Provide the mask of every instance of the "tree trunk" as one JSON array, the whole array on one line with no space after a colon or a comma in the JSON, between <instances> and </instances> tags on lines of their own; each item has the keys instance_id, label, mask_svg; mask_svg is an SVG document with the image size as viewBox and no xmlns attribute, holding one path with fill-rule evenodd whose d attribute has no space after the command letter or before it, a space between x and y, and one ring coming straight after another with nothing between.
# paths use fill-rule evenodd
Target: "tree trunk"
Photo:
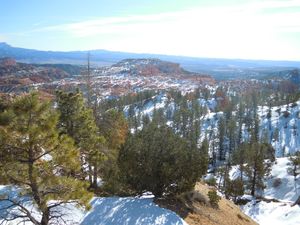
<instances>
[{"instance_id":1,"label":"tree trunk","mask_svg":"<svg viewBox=\"0 0 300 225\"><path fill-rule=\"evenodd\" d=\"M257 173L256 168L254 168L253 175L252 184L251 191L251 195L254 196L255 196L255 192L256 180L256 171Z\"/></svg>"},{"instance_id":2,"label":"tree trunk","mask_svg":"<svg viewBox=\"0 0 300 225\"><path fill-rule=\"evenodd\" d=\"M240 167L240 180L243 180L243 172L244 168L243 170L243 164L241 164Z\"/></svg>"},{"instance_id":3,"label":"tree trunk","mask_svg":"<svg viewBox=\"0 0 300 225\"><path fill-rule=\"evenodd\" d=\"M41 203L41 200L39 194L38 187L35 180L33 176L33 165L34 164L30 163L28 165L28 172L30 183L30 185L33 197L38 206L40 207Z\"/></svg>"},{"instance_id":4,"label":"tree trunk","mask_svg":"<svg viewBox=\"0 0 300 225\"><path fill-rule=\"evenodd\" d=\"M94 167L93 183L93 187L96 188L97 188L97 179L98 169L97 162L95 162Z\"/></svg>"},{"instance_id":5,"label":"tree trunk","mask_svg":"<svg viewBox=\"0 0 300 225\"><path fill-rule=\"evenodd\" d=\"M300 196L299 196L292 206L299 205L300 205Z\"/></svg>"},{"instance_id":6,"label":"tree trunk","mask_svg":"<svg viewBox=\"0 0 300 225\"><path fill-rule=\"evenodd\" d=\"M48 208L43 212L42 216L41 225L48 225L49 221L49 209Z\"/></svg>"},{"instance_id":7,"label":"tree trunk","mask_svg":"<svg viewBox=\"0 0 300 225\"><path fill-rule=\"evenodd\" d=\"M91 188L93 184L93 182L92 177L93 179L92 175L92 171L93 173L91 165L89 163L88 168L89 172L88 173L88 177L90 185Z\"/></svg>"},{"instance_id":8,"label":"tree trunk","mask_svg":"<svg viewBox=\"0 0 300 225\"><path fill-rule=\"evenodd\" d=\"M294 180L295 182L296 180L296 178L298 174L297 173L297 167L295 163L293 170Z\"/></svg>"}]
</instances>

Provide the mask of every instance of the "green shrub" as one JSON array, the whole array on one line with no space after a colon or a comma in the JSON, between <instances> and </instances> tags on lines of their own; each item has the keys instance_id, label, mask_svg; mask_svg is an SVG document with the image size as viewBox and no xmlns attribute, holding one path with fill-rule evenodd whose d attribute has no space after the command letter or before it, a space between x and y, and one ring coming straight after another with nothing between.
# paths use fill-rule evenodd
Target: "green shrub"
<instances>
[{"instance_id":1,"label":"green shrub","mask_svg":"<svg viewBox=\"0 0 300 225\"><path fill-rule=\"evenodd\" d=\"M208 195L210 203L213 208L219 208L219 202L221 199L221 198L217 193L215 190L212 190L208 192Z\"/></svg>"},{"instance_id":2,"label":"green shrub","mask_svg":"<svg viewBox=\"0 0 300 225\"><path fill-rule=\"evenodd\" d=\"M234 198L234 201L236 201L237 197L243 195L244 193L244 182L240 179L239 178L234 180L229 180L227 185L225 191L226 196L230 196Z\"/></svg>"},{"instance_id":3,"label":"green shrub","mask_svg":"<svg viewBox=\"0 0 300 225\"><path fill-rule=\"evenodd\" d=\"M140 194L146 191L150 191L157 197L182 193L193 189L197 180L205 173L207 168L202 167L202 156L200 152L197 148L192 148L186 140L174 133L172 129L164 125L158 126L152 123L135 134L129 136L119 153L118 164L122 180L133 190Z\"/></svg>"},{"instance_id":4,"label":"green shrub","mask_svg":"<svg viewBox=\"0 0 300 225\"><path fill-rule=\"evenodd\" d=\"M209 185L210 186L215 186L216 184L216 179L213 177L210 178L206 180L205 179L205 183Z\"/></svg>"}]
</instances>

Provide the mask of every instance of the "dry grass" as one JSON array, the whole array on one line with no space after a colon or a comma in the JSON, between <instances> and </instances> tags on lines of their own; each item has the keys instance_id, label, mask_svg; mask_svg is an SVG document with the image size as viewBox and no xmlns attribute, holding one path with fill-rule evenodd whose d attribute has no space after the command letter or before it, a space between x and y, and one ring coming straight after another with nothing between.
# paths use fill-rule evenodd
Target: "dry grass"
<instances>
[{"instance_id":1,"label":"dry grass","mask_svg":"<svg viewBox=\"0 0 300 225\"><path fill-rule=\"evenodd\" d=\"M190 225L259 225L243 213L238 206L237 206L232 202L223 198L219 202L219 209L212 208L208 202L206 198L208 191L212 189L205 184L197 183L195 190L180 197L176 202L174 199L170 205L168 201L158 201L157 203L163 207L168 208L174 211L178 214Z\"/></svg>"}]
</instances>

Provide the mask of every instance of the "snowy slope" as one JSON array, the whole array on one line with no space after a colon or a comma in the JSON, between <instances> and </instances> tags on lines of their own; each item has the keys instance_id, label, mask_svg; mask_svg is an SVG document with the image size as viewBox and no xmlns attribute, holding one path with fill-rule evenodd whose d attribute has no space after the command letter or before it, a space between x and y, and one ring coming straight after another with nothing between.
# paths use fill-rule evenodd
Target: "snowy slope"
<instances>
[{"instance_id":1,"label":"snowy slope","mask_svg":"<svg viewBox=\"0 0 300 225\"><path fill-rule=\"evenodd\" d=\"M84 215L82 219L80 224L85 225L116 225L120 224L129 225L186 225L186 223L178 216L173 212L169 210L161 208L154 204L151 199L126 198L110 197L108 198L94 198L91 203L93 207L91 211Z\"/></svg>"},{"instance_id":2,"label":"snowy slope","mask_svg":"<svg viewBox=\"0 0 300 225\"><path fill-rule=\"evenodd\" d=\"M278 158L277 157L276 162L277 163L272 166L271 177L267 179L266 184L266 188L264 192L265 197L270 198L274 198L282 201L289 202L295 202L300 195L300 178L298 177L295 182L294 177L295 176L293 176L287 172L290 165L288 158L284 157L286 158ZM274 180L279 178L280 179L282 183L277 187L273 187Z\"/></svg>"},{"instance_id":3,"label":"snowy slope","mask_svg":"<svg viewBox=\"0 0 300 225\"><path fill-rule=\"evenodd\" d=\"M84 211L83 209L76 207L72 204L67 204L57 209L64 214L63 219L70 225L80 224L85 225L188 225L176 214L169 210L161 208L153 203L153 198L139 198L129 197L125 198L115 197L110 197L104 198L96 197L91 200L92 209L89 211ZM12 197L17 198L18 189L14 188L11 189L7 186L0 186L0 196L8 191L11 198ZM33 212L36 219L40 219L41 217L29 199L24 199L26 208ZM14 225L19 223L21 220L14 220L13 222L5 223L4 224ZM5 207L9 203L5 202L0 202L0 209ZM0 217L5 215L5 211L1 210L0 213ZM54 221L55 224L60 224L63 222L61 221ZM25 225L33 225L29 222L26 222ZM0 218L0 225L3 222ZM17 209L9 209L13 211Z\"/></svg>"},{"instance_id":4,"label":"snowy slope","mask_svg":"<svg viewBox=\"0 0 300 225\"><path fill-rule=\"evenodd\" d=\"M269 135L270 140L269 140L273 147L275 148L277 157L281 157L300 150L300 101L297 101L292 108L292 104L288 105L283 105L279 107L271 107L271 116L268 120L267 115L269 108L265 106L259 107L258 114L260 115L261 129L261 135L265 131L267 131ZM278 138L276 141L274 138L275 130L278 129ZM285 117L284 114L285 111L287 111L289 115L288 117Z\"/></svg>"},{"instance_id":5,"label":"snowy slope","mask_svg":"<svg viewBox=\"0 0 300 225\"><path fill-rule=\"evenodd\" d=\"M245 213L261 225L299 225L300 223L300 207L298 206L291 207L289 204L283 203L276 203L272 202L268 203L264 202L254 203L256 202L251 202L244 206L242 209Z\"/></svg>"},{"instance_id":6,"label":"snowy slope","mask_svg":"<svg viewBox=\"0 0 300 225\"><path fill-rule=\"evenodd\" d=\"M278 202L270 201L270 202L253 200L242 207L243 212L255 220L260 224L263 225L279 225L283 224L288 225L300 225L300 206L298 205L293 206L293 204L297 199L300 195L300 177L295 181L293 176L287 172L289 167L289 162L288 158L277 158L276 163L272 166L271 175L270 177L266 179L266 188L264 191L264 197L267 199L271 199L278 200ZM281 183L278 187L274 187L273 183L275 179L280 179Z\"/></svg>"},{"instance_id":7,"label":"snowy slope","mask_svg":"<svg viewBox=\"0 0 300 225\"><path fill-rule=\"evenodd\" d=\"M260 121L260 135L262 139L267 134L269 144L270 143L276 151L276 157L280 157L287 156L296 152L296 151L300 151L300 100L292 104L272 107L264 106L258 106L258 114ZM206 100L200 98L198 101L202 107L207 107L207 114L199 118L201 122L200 139L200 144L206 136L211 142L215 142L215 140L218 136L218 123L219 119L224 114L221 112L213 112L218 102L213 98ZM152 116L154 109L159 109L168 105L165 114L170 111L174 114L175 104L172 98L169 102L165 93L161 93L144 102L142 105L135 106L136 116L139 112L144 115ZM243 133L244 141L250 135L244 129ZM126 106L124 112L127 117L129 106ZM271 115L268 119L269 108L271 111ZM172 120L168 122L172 125Z\"/></svg>"}]
</instances>

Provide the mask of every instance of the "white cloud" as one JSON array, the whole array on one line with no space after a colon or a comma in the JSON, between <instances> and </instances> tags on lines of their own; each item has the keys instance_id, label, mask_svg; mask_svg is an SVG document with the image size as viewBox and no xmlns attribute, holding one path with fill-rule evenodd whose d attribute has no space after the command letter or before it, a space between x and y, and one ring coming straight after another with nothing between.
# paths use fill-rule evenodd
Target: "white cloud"
<instances>
[{"instance_id":1,"label":"white cloud","mask_svg":"<svg viewBox=\"0 0 300 225\"><path fill-rule=\"evenodd\" d=\"M290 59L296 59L300 60L300 44L296 50L295 43L289 43L281 38L281 34L296 32L300 32L300 12L287 13L284 9L295 7L300 7L300 0L290 0L285 1L270 1L256 2L242 5L221 7L199 8L184 11L151 15L139 15L124 17L101 18L93 20L48 27L36 30L33 32L62 32L67 34L76 39L88 39L95 41L89 45L93 48L101 48L113 50L184 55L196 56L213 57L250 58L259 58L280 59L283 57ZM274 12L263 13L268 9L281 9Z\"/></svg>"}]
</instances>

